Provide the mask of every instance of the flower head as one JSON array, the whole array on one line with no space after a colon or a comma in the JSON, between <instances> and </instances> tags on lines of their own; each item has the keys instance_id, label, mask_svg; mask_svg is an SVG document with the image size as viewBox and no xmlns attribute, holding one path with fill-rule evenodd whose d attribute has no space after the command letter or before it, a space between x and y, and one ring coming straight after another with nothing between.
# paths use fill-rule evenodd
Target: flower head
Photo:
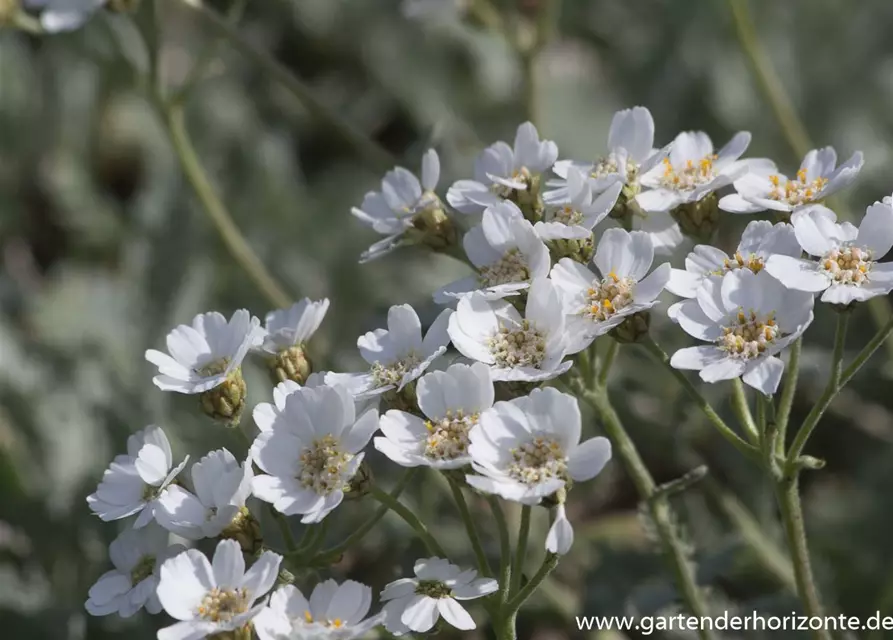
<instances>
[{"instance_id":1,"label":"flower head","mask_svg":"<svg viewBox=\"0 0 893 640\"><path fill-rule=\"evenodd\" d=\"M550 280L543 278L534 281L529 290L524 317L510 304L503 300L489 301L479 291L461 299L456 312L449 320L449 334L456 348L465 356L490 366L492 379L498 381L541 381L557 377L569 369L572 362L563 360L566 354L565 320L558 291Z\"/></svg>"},{"instance_id":2,"label":"flower head","mask_svg":"<svg viewBox=\"0 0 893 640\"><path fill-rule=\"evenodd\" d=\"M568 167L566 172L567 178L565 190L566 194L562 199L554 198L546 204L544 221L539 221L533 226L538 236L544 241L565 239L587 240L591 238L594 227L611 213L623 186L623 182L617 181L609 185L596 196L591 183L577 167Z\"/></svg>"},{"instance_id":3,"label":"flower head","mask_svg":"<svg viewBox=\"0 0 893 640\"><path fill-rule=\"evenodd\" d=\"M139 513L133 528L142 528L153 519L160 496L185 466L188 460L188 456L179 465L174 466L170 444L164 432L160 427L152 425L129 437L127 443L127 454L117 456L105 472L96 492L87 497L87 501L92 511L104 521L118 520Z\"/></svg>"},{"instance_id":4,"label":"flower head","mask_svg":"<svg viewBox=\"0 0 893 640\"><path fill-rule=\"evenodd\" d=\"M366 618L372 599L371 589L365 585L349 580L340 584L330 579L316 585L308 601L294 585L284 585L273 593L267 607L257 615L253 623L260 640L350 640L361 637L381 622L381 615Z\"/></svg>"},{"instance_id":5,"label":"flower head","mask_svg":"<svg viewBox=\"0 0 893 640\"><path fill-rule=\"evenodd\" d=\"M464 570L444 559L434 557L418 560L414 566L415 578L403 578L389 584L385 587L380 596L384 606L384 625L389 632L395 635L402 635L410 631L424 633L432 629L441 616L451 625L461 630L470 630L476 627L474 621L459 601L480 598L496 591L499 584L492 578L477 578L477 572L472 569Z\"/></svg>"},{"instance_id":6,"label":"flower head","mask_svg":"<svg viewBox=\"0 0 893 640\"><path fill-rule=\"evenodd\" d=\"M329 307L329 300L311 301L308 297L287 309L272 311L267 314L264 338L257 350L266 355L271 372L277 381L292 380L302 384L310 374L313 367L306 352L306 343L315 334L323 320Z\"/></svg>"},{"instance_id":7,"label":"flower head","mask_svg":"<svg viewBox=\"0 0 893 640\"><path fill-rule=\"evenodd\" d=\"M272 412L272 421L263 425L251 448L252 458L267 475L258 475L253 479L252 488L255 496L271 504L284 515L302 514L304 523L317 523L339 505L364 456L362 451L378 427L378 413L373 408L357 418L353 399L345 388L337 385L297 389L284 398L282 409Z\"/></svg>"},{"instance_id":8,"label":"flower head","mask_svg":"<svg viewBox=\"0 0 893 640\"><path fill-rule=\"evenodd\" d=\"M576 353L587 347L597 337L606 333L623 322L628 316L651 308L658 302L657 298L670 278L670 263L663 263L649 275L654 256L654 250L648 234L641 231L628 232L621 229L608 229L599 242L594 261L598 274L592 272L587 267L567 258L562 259L552 268L551 279L562 293L562 302L566 320L568 340L567 353Z\"/></svg>"},{"instance_id":9,"label":"flower head","mask_svg":"<svg viewBox=\"0 0 893 640\"><path fill-rule=\"evenodd\" d=\"M169 533L155 524L144 528L124 530L110 545L109 553L114 569L103 574L91 588L85 607L88 613L94 616L102 616L115 613L124 618L131 617L144 607L151 615L161 612L161 604L156 594L160 565L168 558L184 550L181 545L168 545Z\"/></svg>"},{"instance_id":10,"label":"flower head","mask_svg":"<svg viewBox=\"0 0 893 640\"><path fill-rule=\"evenodd\" d=\"M264 551L246 572L242 550L234 540L223 540L218 543L211 563L199 550L189 549L167 560L161 566L157 595L165 611L179 622L158 631L158 640L198 639L242 629L254 619L265 606L254 604L272 588L278 575L281 556L269 551Z\"/></svg>"},{"instance_id":11,"label":"flower head","mask_svg":"<svg viewBox=\"0 0 893 640\"><path fill-rule=\"evenodd\" d=\"M703 281L695 298L681 303L675 319L685 331L694 337L712 344L681 349L672 356L671 363L674 368L699 370L701 379L710 383L741 377L743 382L768 395L775 393L784 369L784 362L776 355L801 335L813 320L813 298L810 294L788 290L765 270L755 273L749 269L738 269L721 276L710 276Z\"/></svg>"},{"instance_id":12,"label":"flower head","mask_svg":"<svg viewBox=\"0 0 893 640\"><path fill-rule=\"evenodd\" d=\"M823 291L821 300L828 303L845 305L855 301L864 301L876 296L888 294L893 288L893 263L878 263L893 247L893 204L888 197L882 202L877 202L870 206L858 228L847 222L838 224L834 212L820 205L813 205L794 212L792 222L797 241L804 251L816 259L806 260L794 256L776 255L770 257L766 266L767 271L789 288L813 293Z\"/></svg>"},{"instance_id":13,"label":"flower head","mask_svg":"<svg viewBox=\"0 0 893 640\"><path fill-rule=\"evenodd\" d=\"M422 465L442 469L459 468L470 463L468 452L469 432L477 423L481 412L493 406L494 390L488 366L479 362L471 365L454 364L445 371L430 372L421 378L417 386L418 403L427 420L403 411L390 410L381 417L380 425L383 436L374 438L375 447L396 463L409 467Z\"/></svg>"},{"instance_id":14,"label":"flower head","mask_svg":"<svg viewBox=\"0 0 893 640\"><path fill-rule=\"evenodd\" d=\"M545 498L568 488L569 483L589 480L599 473L611 457L611 445L606 438L596 437L580 443L581 417L576 398L548 387L534 390L527 396L497 403L481 414L479 423L470 433L472 466L479 475L466 475L467 482L476 489L524 504L538 504ZM569 524L561 508L548 541L552 552L566 553L572 541L572 532L568 535Z\"/></svg>"},{"instance_id":15,"label":"flower head","mask_svg":"<svg viewBox=\"0 0 893 640\"><path fill-rule=\"evenodd\" d=\"M774 163L763 160L760 164L751 166L749 172L733 182L737 193L725 196L718 202L721 209L734 213L753 213L768 210L789 212L801 206L819 202L852 183L858 175L863 165L862 152L856 152L843 164L836 166L837 155L833 147L811 150L804 158L795 177L789 178L779 173Z\"/></svg>"}]
</instances>

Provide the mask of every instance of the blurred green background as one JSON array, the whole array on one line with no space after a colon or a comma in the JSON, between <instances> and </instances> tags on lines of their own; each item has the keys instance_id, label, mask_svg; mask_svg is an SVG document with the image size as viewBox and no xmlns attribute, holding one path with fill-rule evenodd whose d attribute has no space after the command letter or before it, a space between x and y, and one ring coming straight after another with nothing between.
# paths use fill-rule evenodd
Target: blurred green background
<instances>
[{"instance_id":1,"label":"blurred green background","mask_svg":"<svg viewBox=\"0 0 893 640\"><path fill-rule=\"evenodd\" d=\"M129 434L152 422L164 425L180 458L224 445L241 454L239 440L201 416L193 399L155 390L143 351L161 346L167 330L204 310L245 308L262 317L270 305L229 255L184 179L157 117L111 39L116 34L137 65L142 55L127 17L99 15L81 31L46 38L0 30L0 633L15 640L150 638L167 617L89 618L82 607L89 587L108 567L106 548L119 529L92 516L84 500ZM376 237L348 213L382 177L311 116L296 99L224 43L187 106L188 124L200 156L247 240L293 296L330 297L331 311L312 345L318 369L350 370L361 366L354 342L360 333L383 325L389 305L407 302L427 321L438 311L429 298L434 288L465 273L459 262L411 248L361 267L356 258ZM441 191L456 178L470 177L475 153L498 138L511 140L524 115L519 57L501 37L458 20L409 21L395 0L269 0L249 3L239 31L309 84L317 97L416 171L422 151L433 144L443 159ZM719 147L738 129L754 133L749 156L772 156L789 174L799 163L742 54L728 2L564 0L554 35L538 60L541 134L557 141L563 158L593 159L604 153L610 116L619 108L642 104L655 114L658 144L666 144L682 129L705 129ZM710 478L674 500L713 610L783 614L796 610L771 489L759 473L710 429L671 378L634 347L626 347L613 374L613 398L657 481L669 481L702 462L710 467ZM893 4L885 0L758 0L749 5L759 38L816 147L833 144L842 158L861 148L867 161L858 183L840 199L851 216L890 192L893 131ZM825 470L805 475L802 487L814 564L830 611L864 616L893 610L893 491L893 422L888 353L882 350L836 401L810 444L809 453L828 460ZM671 613L677 600L672 579L639 515L635 490L616 459L598 479L573 491L569 506L578 544L519 619L521 638L579 638L572 616ZM402 522L389 516L331 572L381 588L424 553ZM162 2L162 78L177 85L213 37L193 13L171 0ZM473 560L463 530L442 486L427 476L406 495L456 558ZM793 419L804 417L824 385L834 318L823 306L809 332ZM347 503L330 517L329 542L337 542L375 508L366 500ZM855 353L875 330L869 312L859 308L851 324L849 348ZM256 362L245 366L252 404L270 399L269 381ZM657 313L653 327L667 351L689 342ZM545 511L536 510L530 567L538 565L546 528ZM371 451L379 483L390 488L397 470ZM724 219L719 242L733 245L746 219ZM502 1L514 13L537 12L539 0ZM496 539L486 509L476 502L493 553ZM727 415L724 388L704 389ZM263 521L272 545L282 547L271 521ZM584 434L601 433L597 423L587 415ZM488 637L486 624L467 637ZM313 585L314 576L300 575L301 586Z\"/></svg>"}]
</instances>

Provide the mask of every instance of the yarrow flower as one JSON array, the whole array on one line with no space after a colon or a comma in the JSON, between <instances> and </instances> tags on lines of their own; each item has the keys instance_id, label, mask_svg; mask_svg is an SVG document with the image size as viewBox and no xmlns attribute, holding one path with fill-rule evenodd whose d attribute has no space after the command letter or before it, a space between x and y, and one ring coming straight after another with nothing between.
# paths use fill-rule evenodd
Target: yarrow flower
<instances>
[{"instance_id":1,"label":"yarrow flower","mask_svg":"<svg viewBox=\"0 0 893 640\"><path fill-rule=\"evenodd\" d=\"M423 374L436 358L444 353L450 340L447 330L448 321L453 312L449 308L441 312L429 328L423 340L420 319L410 305L399 305L389 308L387 323L389 329L377 329L362 336L356 341L361 355L371 366L370 371L363 373L328 373L325 377L326 384L343 385L355 396L377 395L392 390L400 391Z\"/></svg>"},{"instance_id":2,"label":"yarrow flower","mask_svg":"<svg viewBox=\"0 0 893 640\"><path fill-rule=\"evenodd\" d=\"M158 631L158 640L171 640L198 639L244 629L261 611L266 604L254 604L274 586L282 557L269 551L263 552L246 572L242 549L234 540L220 540L211 564L199 550L189 549L167 560L161 566L157 595L165 611L179 622Z\"/></svg>"},{"instance_id":3,"label":"yarrow flower","mask_svg":"<svg viewBox=\"0 0 893 640\"><path fill-rule=\"evenodd\" d=\"M490 365L491 377L494 381L518 381L535 382L554 378L566 372L572 365L571 361L563 361L567 353L565 320L558 291L549 279L536 279L529 289L524 317L510 304L504 300L488 301L485 296L477 292L460 299L456 313L449 319L449 335L455 347L466 357Z\"/></svg>"},{"instance_id":4,"label":"yarrow flower","mask_svg":"<svg viewBox=\"0 0 893 640\"><path fill-rule=\"evenodd\" d=\"M552 267L551 280L562 293L562 303L566 319L569 353L576 353L590 345L595 338L618 326L629 316L649 309L658 303L657 299L670 277L670 263L663 263L649 274L653 263L654 251L649 235L641 231L628 232L621 229L609 229L603 234L597 249L594 262L599 274L595 274L585 266L565 257Z\"/></svg>"},{"instance_id":5,"label":"yarrow flower","mask_svg":"<svg viewBox=\"0 0 893 640\"><path fill-rule=\"evenodd\" d=\"M156 518L160 524L170 531L190 540L217 537L244 516L245 502L250 495L253 470L250 458L241 465L227 449L220 449L209 453L191 467L191 477L195 494L178 485L170 486L159 498L156 510Z\"/></svg>"},{"instance_id":6,"label":"yarrow flower","mask_svg":"<svg viewBox=\"0 0 893 640\"><path fill-rule=\"evenodd\" d=\"M447 623L460 630L470 630L476 628L475 622L459 601L476 599L494 592L498 587L496 580L489 578L477 578L477 572L472 569L464 570L442 558L433 557L419 560L414 565L415 578L402 578L387 585L379 596L384 603L384 625L389 632L399 636L408 632L425 633L432 629L442 615Z\"/></svg>"},{"instance_id":7,"label":"yarrow flower","mask_svg":"<svg viewBox=\"0 0 893 640\"><path fill-rule=\"evenodd\" d=\"M800 336L813 320L813 298L811 294L789 290L765 270L754 273L751 269L738 269L721 276L710 276L701 283L695 299L684 301L677 311L676 319L680 326L693 337L712 344L679 349L670 360L674 368L699 370L701 379L710 383L741 377L743 382L767 395L775 394L784 369L784 362L776 355Z\"/></svg>"},{"instance_id":8,"label":"yarrow flower","mask_svg":"<svg viewBox=\"0 0 893 640\"><path fill-rule=\"evenodd\" d=\"M539 140L539 135L533 123L527 122L518 127L513 148L502 141L496 142L481 153L475 161L474 180L460 180L453 184L447 192L447 202L460 212L467 214L477 214L505 199L513 200L529 215L527 208L536 206L535 202L539 197L541 177L556 161L558 153L557 145L551 140Z\"/></svg>"},{"instance_id":9,"label":"yarrow flower","mask_svg":"<svg viewBox=\"0 0 893 640\"><path fill-rule=\"evenodd\" d=\"M528 505L539 504L543 499L568 490L571 483L589 480L599 473L611 457L611 444L605 437L595 437L581 443L581 416L576 398L548 387L534 390L527 396L497 403L481 414L479 422L470 432L472 467L479 475L466 475L467 484L481 491ZM573 531L564 511L564 494L557 497L556 518L547 538L546 549L553 553L566 554L573 542Z\"/></svg>"},{"instance_id":10,"label":"yarrow flower","mask_svg":"<svg viewBox=\"0 0 893 640\"><path fill-rule=\"evenodd\" d=\"M506 201L488 207L484 212L481 225L473 227L463 238L463 244L466 254L478 273L446 285L434 294L434 301L445 305L474 291L479 291L488 299L498 299L516 294L528 288L532 279L548 276L551 254L530 223L514 203Z\"/></svg>"},{"instance_id":11,"label":"yarrow flower","mask_svg":"<svg viewBox=\"0 0 893 640\"><path fill-rule=\"evenodd\" d=\"M351 640L362 637L382 621L381 615L366 618L372 599L372 592L368 586L349 580L339 585L335 580L330 579L316 585L309 600L293 585L285 585L273 592L267 607L262 610L253 621L253 626L260 640Z\"/></svg>"},{"instance_id":12,"label":"yarrow flower","mask_svg":"<svg viewBox=\"0 0 893 640\"><path fill-rule=\"evenodd\" d=\"M441 469L459 468L470 463L468 451L470 429L478 423L480 413L493 405L494 389L488 366L479 362L471 365L454 364L445 371L430 372L421 378L417 386L418 405L427 420L403 411L392 410L381 416L380 425L383 436L374 438L375 447L395 462L406 467L425 466Z\"/></svg>"},{"instance_id":13,"label":"yarrow flower","mask_svg":"<svg viewBox=\"0 0 893 640\"><path fill-rule=\"evenodd\" d=\"M164 432L160 427L152 425L129 437L127 443L127 455L118 455L105 472L96 492L87 498L87 502L93 512L104 521L118 520L139 513L133 528L142 528L153 520L159 498L188 462L188 455L179 465L174 466L170 444Z\"/></svg>"},{"instance_id":14,"label":"yarrow flower","mask_svg":"<svg viewBox=\"0 0 893 640\"><path fill-rule=\"evenodd\" d=\"M114 568L102 575L90 589L85 607L88 613L94 616L103 616L115 613L124 618L130 617L143 608L152 615L161 612L161 604L156 594L160 566L166 559L186 550L182 545L169 545L169 533L155 524L144 528L124 530L109 546L109 556Z\"/></svg>"},{"instance_id":15,"label":"yarrow flower","mask_svg":"<svg viewBox=\"0 0 893 640\"><path fill-rule=\"evenodd\" d=\"M596 196L591 183L581 171L574 167L568 167L566 171L567 183L563 197L547 201L543 220L536 223L534 228L538 236L544 241L557 240L591 240L593 228L608 216L615 205L624 183L618 181L609 185Z\"/></svg>"},{"instance_id":16,"label":"yarrow flower","mask_svg":"<svg viewBox=\"0 0 893 640\"><path fill-rule=\"evenodd\" d=\"M378 412L373 408L357 418L353 399L343 387L337 386L304 387L286 395L281 410L262 405L255 409L254 418L261 432L251 446L251 457L267 475L256 475L252 481L253 494L286 515L301 514L303 523L318 523L340 504L364 457L362 451L378 427Z\"/></svg>"},{"instance_id":17,"label":"yarrow flower","mask_svg":"<svg viewBox=\"0 0 893 640\"><path fill-rule=\"evenodd\" d=\"M257 349L268 357L271 370L278 381L292 380L302 384L311 373L311 364L305 350L306 344L319 328L329 308L329 299L314 301L305 298L287 309L270 311L265 318L265 331L263 338Z\"/></svg>"},{"instance_id":18,"label":"yarrow flower","mask_svg":"<svg viewBox=\"0 0 893 640\"><path fill-rule=\"evenodd\" d=\"M844 306L855 301L864 301L879 295L885 295L893 291L893 263L879 263L879 259L885 256L893 246L893 199L886 197L883 202L877 202L867 208L865 216L858 228L847 222L838 224L835 213L823 206L814 205L795 211L791 219L798 242L805 252L818 260L806 260L791 256L776 255L769 258L766 267L767 271L789 288L812 293L823 292L821 301Z\"/></svg>"},{"instance_id":19,"label":"yarrow flower","mask_svg":"<svg viewBox=\"0 0 893 640\"><path fill-rule=\"evenodd\" d=\"M811 150L804 158L795 177L789 178L778 172L774 163L764 160L759 166L752 166L750 172L734 181L736 193L725 196L718 202L721 209L734 213L754 213L766 210L789 212L800 206L820 202L853 182L859 174L863 164L862 152L856 152L843 164L836 166L837 154L833 147Z\"/></svg>"}]
</instances>

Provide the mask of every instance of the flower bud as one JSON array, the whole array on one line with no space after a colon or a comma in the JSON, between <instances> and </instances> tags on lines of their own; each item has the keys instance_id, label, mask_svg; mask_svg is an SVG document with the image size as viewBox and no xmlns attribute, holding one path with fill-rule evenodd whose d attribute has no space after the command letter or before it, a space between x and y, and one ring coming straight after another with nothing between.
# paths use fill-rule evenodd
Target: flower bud
<instances>
[{"instance_id":1,"label":"flower bud","mask_svg":"<svg viewBox=\"0 0 893 640\"><path fill-rule=\"evenodd\" d=\"M584 265L589 263L593 256L594 250L594 243L591 237L587 239L559 239L546 242L554 263L562 258L567 257Z\"/></svg>"},{"instance_id":2,"label":"flower bud","mask_svg":"<svg viewBox=\"0 0 893 640\"><path fill-rule=\"evenodd\" d=\"M650 313L647 311L640 311L629 316L619 325L610 331L609 335L622 344L636 343L644 338L648 335L650 326Z\"/></svg>"},{"instance_id":3,"label":"flower bud","mask_svg":"<svg viewBox=\"0 0 893 640\"><path fill-rule=\"evenodd\" d=\"M422 415L417 403L416 396L416 385L414 380L400 390L392 389L386 392L381 395L381 400L384 410L396 410L403 411L417 415Z\"/></svg>"},{"instance_id":4,"label":"flower bud","mask_svg":"<svg viewBox=\"0 0 893 640\"><path fill-rule=\"evenodd\" d=\"M304 349L301 345L295 345L280 352L268 360L269 367L275 384L289 380L304 386L307 379L312 372L312 364Z\"/></svg>"},{"instance_id":5,"label":"flower bud","mask_svg":"<svg viewBox=\"0 0 893 640\"><path fill-rule=\"evenodd\" d=\"M456 245L458 241L458 235L454 224L444 211L442 204L436 196L429 204L413 216L412 222L413 228L408 234L417 242L430 247L436 251L444 251Z\"/></svg>"},{"instance_id":6,"label":"flower bud","mask_svg":"<svg viewBox=\"0 0 893 640\"><path fill-rule=\"evenodd\" d=\"M232 371L222 383L216 387L201 394L200 399L201 406L206 415L214 419L225 423L229 426L237 426L246 403L247 387L242 375L240 366Z\"/></svg>"},{"instance_id":7,"label":"flower bud","mask_svg":"<svg viewBox=\"0 0 893 640\"><path fill-rule=\"evenodd\" d=\"M344 490L345 499L358 499L368 494L371 490L374 483L374 476L371 467L365 459L360 465L357 471Z\"/></svg>"},{"instance_id":8,"label":"flower bud","mask_svg":"<svg viewBox=\"0 0 893 640\"><path fill-rule=\"evenodd\" d=\"M532 223L542 220L545 209L545 206L541 194L541 176L537 174L526 177L527 189L523 189L513 190L509 198L517 205L522 212L525 218Z\"/></svg>"},{"instance_id":9,"label":"flower bud","mask_svg":"<svg viewBox=\"0 0 893 640\"><path fill-rule=\"evenodd\" d=\"M632 228L632 221L634 217L639 216L643 217L645 216L635 199L640 190L638 183L624 185L609 215L613 218L621 222L622 226L627 229Z\"/></svg>"},{"instance_id":10,"label":"flower bud","mask_svg":"<svg viewBox=\"0 0 893 640\"><path fill-rule=\"evenodd\" d=\"M706 243L710 241L718 225L719 219L719 209L715 193L711 193L698 201L684 204L677 207L671 211L671 215L679 225L682 232L697 242Z\"/></svg>"},{"instance_id":11,"label":"flower bud","mask_svg":"<svg viewBox=\"0 0 893 640\"><path fill-rule=\"evenodd\" d=\"M247 554L256 555L262 550L263 537L259 523L246 507L242 507L227 527L221 533L221 538L234 540L238 542L243 552Z\"/></svg>"}]
</instances>

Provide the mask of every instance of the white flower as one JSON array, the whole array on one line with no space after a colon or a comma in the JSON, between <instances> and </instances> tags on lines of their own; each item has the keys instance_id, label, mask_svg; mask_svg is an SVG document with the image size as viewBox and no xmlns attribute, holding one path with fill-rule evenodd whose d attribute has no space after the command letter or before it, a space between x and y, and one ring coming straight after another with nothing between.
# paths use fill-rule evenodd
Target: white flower
<instances>
[{"instance_id":1,"label":"white flower","mask_svg":"<svg viewBox=\"0 0 893 640\"><path fill-rule=\"evenodd\" d=\"M373 409L356 418L354 401L345 388L337 386L306 387L296 390L286 396L281 410L271 412L267 409L254 414L261 430L251 447L251 457L267 475L258 475L253 479L252 488L255 496L271 504L284 515L302 514L304 523L319 522L343 501L345 488L356 473L363 458L362 451L378 427L378 412ZM272 422L265 423L271 414Z\"/></svg>"},{"instance_id":2,"label":"white flower","mask_svg":"<svg viewBox=\"0 0 893 640\"><path fill-rule=\"evenodd\" d=\"M316 585L308 601L294 585L284 585L273 593L267 607L254 619L253 624L260 640L350 640L361 637L381 622L381 615L366 618L372 599L372 592L368 586L349 580L340 585L334 580L330 579Z\"/></svg>"},{"instance_id":3,"label":"white flower","mask_svg":"<svg viewBox=\"0 0 893 640\"><path fill-rule=\"evenodd\" d=\"M107 0L26 0L25 5L30 9L40 10L40 20L42 28L47 32L54 33L74 30L82 26L95 12L106 4Z\"/></svg>"},{"instance_id":4,"label":"white flower","mask_svg":"<svg viewBox=\"0 0 893 640\"><path fill-rule=\"evenodd\" d=\"M101 576L89 591L89 598L85 604L86 611L93 616L103 616L115 613L124 618L131 617L144 607L151 615L161 612L161 604L156 594L160 566L168 558L184 550L181 545L168 545L169 533L155 524L141 529L130 529L123 532L109 546L109 556L114 568Z\"/></svg>"},{"instance_id":5,"label":"white flower","mask_svg":"<svg viewBox=\"0 0 893 640\"><path fill-rule=\"evenodd\" d=\"M271 311L265 317L265 330L262 343L257 348L271 355L275 355L284 350L297 346L303 346L316 332L324 319L330 304L328 298L313 302L309 298L305 298L287 309Z\"/></svg>"},{"instance_id":6,"label":"white flower","mask_svg":"<svg viewBox=\"0 0 893 640\"><path fill-rule=\"evenodd\" d=\"M597 247L594 263L600 275L595 274L585 266L568 258L563 258L552 269L550 279L562 293L562 303L566 317L567 353L576 353L587 347L597 337L606 333L623 322L629 315L649 309L658 303L657 299L670 277L670 263L663 263L649 275L654 256L654 250L648 234L641 231L628 232L621 229L609 229L603 235Z\"/></svg>"},{"instance_id":7,"label":"white flower","mask_svg":"<svg viewBox=\"0 0 893 640\"><path fill-rule=\"evenodd\" d=\"M440 616L451 625L461 630L470 630L476 627L474 621L459 601L480 598L494 592L498 587L496 580L489 578L477 578L477 572L472 569L464 570L444 559L434 557L418 560L414 566L415 577L396 580L385 587L380 596L384 606L384 625L389 632L395 635L402 635L410 631L425 633L434 627Z\"/></svg>"},{"instance_id":8,"label":"white flower","mask_svg":"<svg viewBox=\"0 0 893 640\"><path fill-rule=\"evenodd\" d=\"M327 384L344 385L353 395L361 397L380 394L393 389L400 390L423 374L435 359L444 353L450 341L446 326L452 311L448 309L441 312L429 328L423 339L420 320L411 306L405 304L390 307L387 321L388 329L377 329L358 338L357 343L361 355L372 367L367 373L326 373L325 380Z\"/></svg>"},{"instance_id":9,"label":"white flower","mask_svg":"<svg viewBox=\"0 0 893 640\"><path fill-rule=\"evenodd\" d=\"M558 290L549 279L535 279L529 290L524 317L510 304L504 300L488 301L485 296L477 292L460 299L456 313L449 319L449 334L456 348L466 357L490 365L491 377L494 381L541 381L554 378L566 372L572 365L571 361L563 361L567 352L565 342L565 319Z\"/></svg>"},{"instance_id":10,"label":"white flower","mask_svg":"<svg viewBox=\"0 0 893 640\"><path fill-rule=\"evenodd\" d=\"M850 184L856 179L863 165L862 152L855 153L843 164L836 168L837 154L831 146L822 149L812 150L805 156L795 178L790 179L779 173L774 163L765 161L758 167L751 166L750 172L733 182L737 193L724 196L718 204L721 209L734 213L756 213L767 209L789 212L800 206L821 201Z\"/></svg>"},{"instance_id":11,"label":"white flower","mask_svg":"<svg viewBox=\"0 0 893 640\"><path fill-rule=\"evenodd\" d=\"M384 437L376 437L373 442L376 448L398 464L409 467L428 466L440 469L458 468L471 463L467 450L469 442L468 433L477 422L481 412L493 405L494 389L488 366L479 362L471 365L454 364L445 371L431 372L420 379L417 388L418 405L428 420L402 411L392 410L381 416L380 427Z\"/></svg>"},{"instance_id":12,"label":"white flower","mask_svg":"<svg viewBox=\"0 0 893 640\"><path fill-rule=\"evenodd\" d=\"M658 165L640 178L641 185L647 189L636 196L636 201L644 211L669 211L680 205L698 201L714 191L735 181L748 171L749 161L737 161L749 145L751 137L749 132L738 132L725 147L715 153L710 137L702 132L682 132L676 137L670 149L669 156L664 158L662 166Z\"/></svg>"},{"instance_id":13,"label":"white flower","mask_svg":"<svg viewBox=\"0 0 893 640\"><path fill-rule=\"evenodd\" d=\"M622 182L617 181L606 187L596 198L590 182L583 173L574 167L568 167L567 172L567 183L564 199L556 199L546 204L544 219L533 226L537 234L543 240L573 239L586 240L591 238L594 227L608 216L615 204L623 186Z\"/></svg>"},{"instance_id":14,"label":"white flower","mask_svg":"<svg viewBox=\"0 0 893 640\"><path fill-rule=\"evenodd\" d=\"M811 294L788 290L765 270L755 273L749 269L739 269L720 276L710 276L703 281L697 292L697 298L682 302L675 319L685 331L694 337L713 344L680 349L673 356L670 363L674 368L699 370L701 379L710 383L741 377L743 382L767 395L775 394L785 365L776 355L803 333L813 319L813 298Z\"/></svg>"},{"instance_id":15,"label":"white flower","mask_svg":"<svg viewBox=\"0 0 893 640\"><path fill-rule=\"evenodd\" d=\"M413 173L400 166L386 173L381 184L381 192L372 191L367 193L360 208L353 207L352 214L365 224L386 238L372 245L362 256L360 262L365 262L384 255L399 246L406 231L412 228L414 216L428 207L440 203L439 199L434 192L440 177L440 163L438 153L433 149L429 149L422 158L421 182Z\"/></svg>"},{"instance_id":16,"label":"white flower","mask_svg":"<svg viewBox=\"0 0 893 640\"><path fill-rule=\"evenodd\" d=\"M105 472L96 492L86 498L91 510L104 521L118 520L139 513L133 528L142 528L153 519L158 498L185 466L188 460L188 456L177 466L173 468L173 458L169 442L164 432L160 427L152 425L129 437L127 443L127 455L118 455Z\"/></svg>"},{"instance_id":17,"label":"white flower","mask_svg":"<svg viewBox=\"0 0 893 640\"><path fill-rule=\"evenodd\" d=\"M877 261L888 253L893 245L893 208L889 197L882 202L877 202L867 208L866 213L859 227L846 222L838 224L834 212L820 205L812 205L795 211L791 218L797 240L806 253L816 257L818 261L800 259L796 257L777 255L770 257L766 266L767 271L789 288L809 292L824 291L821 300L829 303L845 305L855 301L864 301L876 296L888 294L893 288L893 263L881 263Z\"/></svg>"},{"instance_id":18,"label":"white flower","mask_svg":"<svg viewBox=\"0 0 893 640\"><path fill-rule=\"evenodd\" d=\"M473 469L482 475L466 475L467 482L476 489L527 505L533 505L565 488L570 481L579 482L591 479L600 472L611 457L611 444L605 437L595 437L581 443L581 416L576 398L549 387L533 390L528 396L500 402L481 414L479 424L472 429L470 451ZM561 507L547 539L547 549L554 553L566 553L572 544L573 533Z\"/></svg>"},{"instance_id":19,"label":"white flower","mask_svg":"<svg viewBox=\"0 0 893 640\"><path fill-rule=\"evenodd\" d=\"M513 295L528 288L533 279L547 276L551 264L549 250L537 234L532 224L526 220L518 207L513 202L503 201L488 207L484 212L481 225L473 227L463 238L463 246L470 261L478 271L477 275L466 277L445 286L434 294L434 300L441 304L449 303L473 291L479 291L488 299L498 299Z\"/></svg>"},{"instance_id":20,"label":"white flower","mask_svg":"<svg viewBox=\"0 0 893 640\"><path fill-rule=\"evenodd\" d=\"M195 494L178 485L171 486L159 497L155 515L158 522L167 529L187 539L194 540L219 536L232 522L239 513L251 493L253 470L250 458L240 465L233 455L225 448L210 452L191 467L191 476Z\"/></svg>"},{"instance_id":21,"label":"white flower","mask_svg":"<svg viewBox=\"0 0 893 640\"><path fill-rule=\"evenodd\" d=\"M672 269L669 281L666 285L667 290L683 298L694 298L700 285L707 276L714 275L722 275L726 272L744 268L757 272L764 268L769 257L775 254L800 257L801 251L792 226L784 223L773 224L767 221L752 221L746 227L733 257L719 249L710 245L696 245L685 261L685 269ZM679 307L679 302L668 309L670 317L674 318Z\"/></svg>"},{"instance_id":22,"label":"white flower","mask_svg":"<svg viewBox=\"0 0 893 640\"><path fill-rule=\"evenodd\" d=\"M197 315L191 325L179 325L167 335L167 347L170 355L154 350L146 350L145 358L158 367L159 373L153 380L156 386L163 390L189 394L199 394L210 390L222 384L230 374L238 369L250 348L259 344L263 337L263 331L259 326L259 320L243 309L235 312L229 322L218 311Z\"/></svg>"},{"instance_id":23,"label":"white flower","mask_svg":"<svg viewBox=\"0 0 893 640\"><path fill-rule=\"evenodd\" d=\"M161 566L157 593L165 612L180 622L157 631L158 640L195 640L244 628L264 607L264 603L255 606L255 602L271 589L278 575L281 556L269 551L263 552L247 571L239 544L232 540L222 540L217 544L212 563L198 550L190 549L167 560Z\"/></svg>"},{"instance_id":24,"label":"white flower","mask_svg":"<svg viewBox=\"0 0 893 640\"><path fill-rule=\"evenodd\" d=\"M527 191L531 186L557 160L558 150L556 144L548 140L541 141L533 123L527 122L518 127L513 148L501 140L483 151L475 161L474 180L460 180L453 184L447 192L447 202L457 210L466 214L477 214L483 212L485 208L497 203L519 191Z\"/></svg>"}]
</instances>

